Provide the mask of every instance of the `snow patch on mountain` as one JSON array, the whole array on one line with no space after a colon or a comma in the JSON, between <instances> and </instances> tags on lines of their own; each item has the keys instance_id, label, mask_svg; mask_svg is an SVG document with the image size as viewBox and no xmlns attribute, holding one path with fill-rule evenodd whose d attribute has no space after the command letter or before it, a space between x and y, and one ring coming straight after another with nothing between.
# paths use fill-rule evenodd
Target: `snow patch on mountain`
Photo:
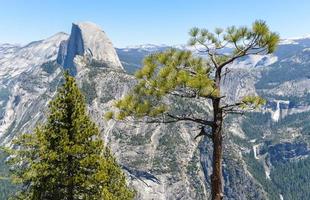
<instances>
[{"instance_id":1,"label":"snow patch on mountain","mask_svg":"<svg viewBox=\"0 0 310 200\"><path fill-rule=\"evenodd\" d=\"M278 57L270 54L271 55L251 55L247 56L247 58L243 60L237 60L233 62L230 66L232 68L244 68L257 67L261 67L268 66L278 61Z\"/></svg>"},{"instance_id":2,"label":"snow patch on mountain","mask_svg":"<svg viewBox=\"0 0 310 200\"><path fill-rule=\"evenodd\" d=\"M296 45L299 43L292 39L284 39L279 42L280 45Z\"/></svg>"},{"instance_id":3,"label":"snow patch on mountain","mask_svg":"<svg viewBox=\"0 0 310 200\"><path fill-rule=\"evenodd\" d=\"M127 46L124 48L119 48L122 49L124 51L136 50L141 51L145 51L152 52L167 48L171 47L171 46L164 44L157 45L153 44L142 44L140 45L131 45Z\"/></svg>"},{"instance_id":4,"label":"snow patch on mountain","mask_svg":"<svg viewBox=\"0 0 310 200\"><path fill-rule=\"evenodd\" d=\"M310 35L304 35L306 36L298 37L294 37L280 40L279 45L298 45L302 39L303 40L310 39Z\"/></svg>"}]
</instances>

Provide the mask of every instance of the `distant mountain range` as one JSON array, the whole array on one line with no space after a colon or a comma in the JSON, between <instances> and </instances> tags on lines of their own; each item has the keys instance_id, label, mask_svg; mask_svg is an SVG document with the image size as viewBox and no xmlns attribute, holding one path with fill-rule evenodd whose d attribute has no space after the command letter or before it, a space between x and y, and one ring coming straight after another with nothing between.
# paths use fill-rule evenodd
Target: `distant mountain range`
<instances>
[{"instance_id":1,"label":"distant mountain range","mask_svg":"<svg viewBox=\"0 0 310 200\"><path fill-rule=\"evenodd\" d=\"M119 122L106 122L102 119L103 113L111 108L113 101L126 93L135 84L134 72L141 67L142 60L147 55L170 48L166 45L142 45L115 49L107 36L96 24L86 22L73 24L71 34L58 33L49 38L23 45L0 44L0 144L8 146L13 138L19 134L31 132L37 123L44 121L48 103L53 97L58 87L62 82L62 70L67 69L75 75L79 85L86 97L90 114L100 127L102 135L115 154L128 177L129 183L137 190L138 199L149 200L153 199L164 200L177 199L192 200L207 199L210 194L211 150L208 138L203 138L199 141L194 140L195 130L186 123L171 125L127 124ZM268 56L251 56L237 61L231 66L232 72L225 79L223 86L227 101L234 101L247 94L258 94L267 99L267 105L257 112L246 113L245 116L232 116L227 118L225 126L226 133L225 142L224 165L225 199L238 199L242 200L255 199L310 199L310 150L309 146L310 124L310 37L282 40L275 54ZM4 197L10 192L12 187L7 180L0 180L0 192ZM4 163L5 159L4 155L0 155L0 177L7 173ZM172 47L192 51L201 56L205 56L185 44ZM208 112L208 108L200 107Z\"/></svg>"}]
</instances>

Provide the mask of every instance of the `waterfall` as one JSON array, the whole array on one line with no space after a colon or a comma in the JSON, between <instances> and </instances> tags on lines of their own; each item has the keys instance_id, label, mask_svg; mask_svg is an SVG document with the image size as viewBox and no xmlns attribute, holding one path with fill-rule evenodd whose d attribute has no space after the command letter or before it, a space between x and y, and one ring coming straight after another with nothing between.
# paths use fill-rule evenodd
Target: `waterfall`
<instances>
[{"instance_id":1,"label":"waterfall","mask_svg":"<svg viewBox=\"0 0 310 200\"><path fill-rule=\"evenodd\" d=\"M283 113L282 112L280 108L280 104L282 103L283 104L287 104L287 106L290 102L289 101L279 100L275 100L276 104L277 104L276 106L276 110L273 112L272 113L271 118L272 116L272 120L275 122L278 122L281 117L284 117L280 115Z\"/></svg>"}]
</instances>

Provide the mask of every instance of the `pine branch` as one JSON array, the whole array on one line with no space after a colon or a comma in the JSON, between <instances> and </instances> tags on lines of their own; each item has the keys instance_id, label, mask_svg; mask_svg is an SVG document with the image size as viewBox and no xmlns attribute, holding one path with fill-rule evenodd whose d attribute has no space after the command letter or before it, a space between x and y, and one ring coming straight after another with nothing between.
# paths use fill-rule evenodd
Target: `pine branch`
<instances>
[{"instance_id":1,"label":"pine branch","mask_svg":"<svg viewBox=\"0 0 310 200\"><path fill-rule=\"evenodd\" d=\"M175 116L169 113L166 114L166 115L171 118L176 120L177 121L190 121L198 123L203 125L207 125L211 127L215 126L214 125L213 121L203 120L204 119L195 118L184 116Z\"/></svg>"},{"instance_id":2,"label":"pine branch","mask_svg":"<svg viewBox=\"0 0 310 200\"><path fill-rule=\"evenodd\" d=\"M218 68L218 63L217 63L215 58L215 54L211 52L211 50L208 44L206 44L198 40L197 41L198 43L206 48L206 52L209 56L211 60L215 67L216 68Z\"/></svg>"},{"instance_id":3,"label":"pine branch","mask_svg":"<svg viewBox=\"0 0 310 200\"><path fill-rule=\"evenodd\" d=\"M206 136L211 139L213 138L212 134L207 133L204 128L205 127L202 127L200 133L194 137L195 141L198 137L205 136Z\"/></svg>"},{"instance_id":4,"label":"pine branch","mask_svg":"<svg viewBox=\"0 0 310 200\"><path fill-rule=\"evenodd\" d=\"M234 108L244 104L243 102L238 102L233 104L227 105L226 105L220 108L224 110L228 108Z\"/></svg>"}]
</instances>

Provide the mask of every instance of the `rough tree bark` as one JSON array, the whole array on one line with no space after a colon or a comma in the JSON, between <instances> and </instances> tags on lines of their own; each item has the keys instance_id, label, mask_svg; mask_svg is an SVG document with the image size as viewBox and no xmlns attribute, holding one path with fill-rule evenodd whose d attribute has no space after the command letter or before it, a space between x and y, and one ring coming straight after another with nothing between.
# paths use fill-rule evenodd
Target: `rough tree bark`
<instances>
[{"instance_id":1,"label":"rough tree bark","mask_svg":"<svg viewBox=\"0 0 310 200\"><path fill-rule=\"evenodd\" d=\"M213 111L213 124L211 138L212 136L213 148L213 171L211 177L211 186L212 200L219 200L223 199L223 195L222 170L222 149L223 151L222 144L223 137L222 135L223 115L223 111L222 111L220 103L221 103L221 97L212 99ZM215 77L215 82L216 88L220 94L221 74L221 68L217 68L216 70Z\"/></svg>"}]
</instances>

